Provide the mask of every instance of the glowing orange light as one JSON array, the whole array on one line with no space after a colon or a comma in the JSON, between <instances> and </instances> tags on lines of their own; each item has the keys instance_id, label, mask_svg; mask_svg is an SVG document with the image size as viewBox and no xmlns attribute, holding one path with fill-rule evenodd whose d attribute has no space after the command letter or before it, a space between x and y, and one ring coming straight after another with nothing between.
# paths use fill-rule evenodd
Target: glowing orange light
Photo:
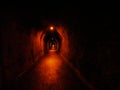
<instances>
[{"instance_id":1,"label":"glowing orange light","mask_svg":"<svg viewBox=\"0 0 120 90\"><path fill-rule=\"evenodd\" d=\"M55 64L55 59L53 58L52 58L48 59L49 60L45 63L49 66L52 66L52 68ZM56 66L55 65L55 67L56 67Z\"/></svg>"},{"instance_id":2,"label":"glowing orange light","mask_svg":"<svg viewBox=\"0 0 120 90\"><path fill-rule=\"evenodd\" d=\"M61 69L62 62L61 58L57 55L55 54L51 54L53 55L48 55L47 57L43 58L43 59L40 65L42 65L40 67L41 73L41 77L43 77L45 83L52 84L52 83L56 83L59 78L60 74L59 76L59 73Z\"/></svg>"},{"instance_id":3,"label":"glowing orange light","mask_svg":"<svg viewBox=\"0 0 120 90\"><path fill-rule=\"evenodd\" d=\"M55 28L52 26L51 25L50 30L53 30Z\"/></svg>"}]
</instances>

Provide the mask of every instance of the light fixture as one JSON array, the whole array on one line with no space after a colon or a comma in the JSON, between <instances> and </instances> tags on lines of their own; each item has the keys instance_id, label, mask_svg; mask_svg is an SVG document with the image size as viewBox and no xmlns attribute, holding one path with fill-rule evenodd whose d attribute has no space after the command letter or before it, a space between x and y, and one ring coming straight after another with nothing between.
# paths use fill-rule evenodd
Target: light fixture
<instances>
[{"instance_id":1,"label":"light fixture","mask_svg":"<svg viewBox=\"0 0 120 90\"><path fill-rule=\"evenodd\" d=\"M50 26L50 30L54 30L54 27L52 26Z\"/></svg>"}]
</instances>

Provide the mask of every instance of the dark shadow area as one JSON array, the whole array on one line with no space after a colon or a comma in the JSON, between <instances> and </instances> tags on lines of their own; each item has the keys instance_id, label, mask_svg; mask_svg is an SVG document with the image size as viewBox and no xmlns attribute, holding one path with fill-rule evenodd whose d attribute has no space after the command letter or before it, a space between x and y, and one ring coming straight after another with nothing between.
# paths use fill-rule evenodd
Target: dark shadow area
<instances>
[{"instance_id":1,"label":"dark shadow area","mask_svg":"<svg viewBox=\"0 0 120 90\"><path fill-rule=\"evenodd\" d=\"M51 32L51 30L47 30L45 34L44 41L44 49L45 53L48 53L50 49L51 51L52 49L56 51L56 53L60 53L61 45L62 39L58 32L56 30L52 30Z\"/></svg>"},{"instance_id":2,"label":"dark shadow area","mask_svg":"<svg viewBox=\"0 0 120 90\"><path fill-rule=\"evenodd\" d=\"M29 64L30 64L34 61L35 55L34 55L37 50L35 51L32 49L35 48L36 42L33 46L30 41L34 39L33 38L29 38L31 34L31 30L36 31L34 32L42 31L49 23L45 21L50 21L55 23L58 22L67 27L68 31L69 42L71 58L70 58L69 62L76 67L85 78L98 90L116 90L120 89L120 78L119 80L120 74L119 53L120 53L119 48L120 45L119 34L114 28L112 25L113 23L113 17L111 13L110 14L111 10L105 9L105 12L109 12L108 14L104 13L104 11L99 9L95 10L95 14L92 14L82 15L81 9L78 4L74 9L72 5L65 4L65 6L61 7L58 8L57 11L54 5L48 9L40 8L42 9L36 8L24 8L3 10L1 11L0 20L1 24L0 27L1 33L2 38L0 46L2 51L0 52L2 56L0 62L0 88L4 88L8 85L6 85L11 77L14 80L16 76L16 73L20 72L20 71L25 69L25 67L30 67ZM61 37L56 30L52 31L47 30L45 34L44 41L44 50L47 54L49 50L54 49L59 53L60 51L61 53L61 46L62 39ZM70 75L74 74L70 70L69 75ZM73 81L68 81L73 84L74 79ZM34 77L33 75L32 81L34 81ZM40 54L38 53L37 52L36 56ZM26 78L27 77L28 73L25 77ZM75 79L77 78L73 75ZM25 81L22 78L23 82ZM64 71L63 69L60 71ZM66 74L66 76L64 78L68 76ZM11 81L8 83L12 83ZM16 83L20 83L22 82L18 82ZM27 78L31 79L30 77ZM47 25L43 25L46 24L47 23ZM66 71L68 70L67 68ZM56 6L57 7L57 3ZM21 89L22 90L22 86Z\"/></svg>"}]
</instances>

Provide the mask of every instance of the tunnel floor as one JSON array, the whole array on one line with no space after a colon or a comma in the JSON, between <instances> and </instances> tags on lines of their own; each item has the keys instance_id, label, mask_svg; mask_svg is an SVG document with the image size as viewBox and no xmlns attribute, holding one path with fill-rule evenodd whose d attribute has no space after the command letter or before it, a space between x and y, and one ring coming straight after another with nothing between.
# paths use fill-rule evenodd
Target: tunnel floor
<instances>
[{"instance_id":1,"label":"tunnel floor","mask_svg":"<svg viewBox=\"0 0 120 90\"><path fill-rule=\"evenodd\" d=\"M33 68L28 72L23 75L19 78L13 81L8 88L11 90L90 90L86 88L84 84L79 80L75 74L71 69L64 61L60 56L60 55L55 53L55 51L49 51L49 54L45 55L45 57L39 61L39 63Z\"/></svg>"}]
</instances>

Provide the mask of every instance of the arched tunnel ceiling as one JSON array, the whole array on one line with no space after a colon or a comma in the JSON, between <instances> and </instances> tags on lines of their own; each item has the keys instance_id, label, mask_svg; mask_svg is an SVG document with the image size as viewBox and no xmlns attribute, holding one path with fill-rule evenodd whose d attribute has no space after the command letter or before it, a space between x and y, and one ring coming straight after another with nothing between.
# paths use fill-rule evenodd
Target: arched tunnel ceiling
<instances>
[{"instance_id":1,"label":"arched tunnel ceiling","mask_svg":"<svg viewBox=\"0 0 120 90\"><path fill-rule=\"evenodd\" d=\"M56 30L54 31L48 31L45 33L44 42L46 42L50 40L50 38L53 38L59 41L60 43L61 41L61 37L57 31Z\"/></svg>"},{"instance_id":2,"label":"arched tunnel ceiling","mask_svg":"<svg viewBox=\"0 0 120 90\"><path fill-rule=\"evenodd\" d=\"M51 30L53 31L49 30L45 32L44 41L43 39L44 43L43 41L44 45L44 52L48 52L50 50L51 46L51 43L53 46L53 43L56 47L56 51L59 52L60 52L62 39L61 38L60 34L56 31L58 30Z\"/></svg>"}]
</instances>

